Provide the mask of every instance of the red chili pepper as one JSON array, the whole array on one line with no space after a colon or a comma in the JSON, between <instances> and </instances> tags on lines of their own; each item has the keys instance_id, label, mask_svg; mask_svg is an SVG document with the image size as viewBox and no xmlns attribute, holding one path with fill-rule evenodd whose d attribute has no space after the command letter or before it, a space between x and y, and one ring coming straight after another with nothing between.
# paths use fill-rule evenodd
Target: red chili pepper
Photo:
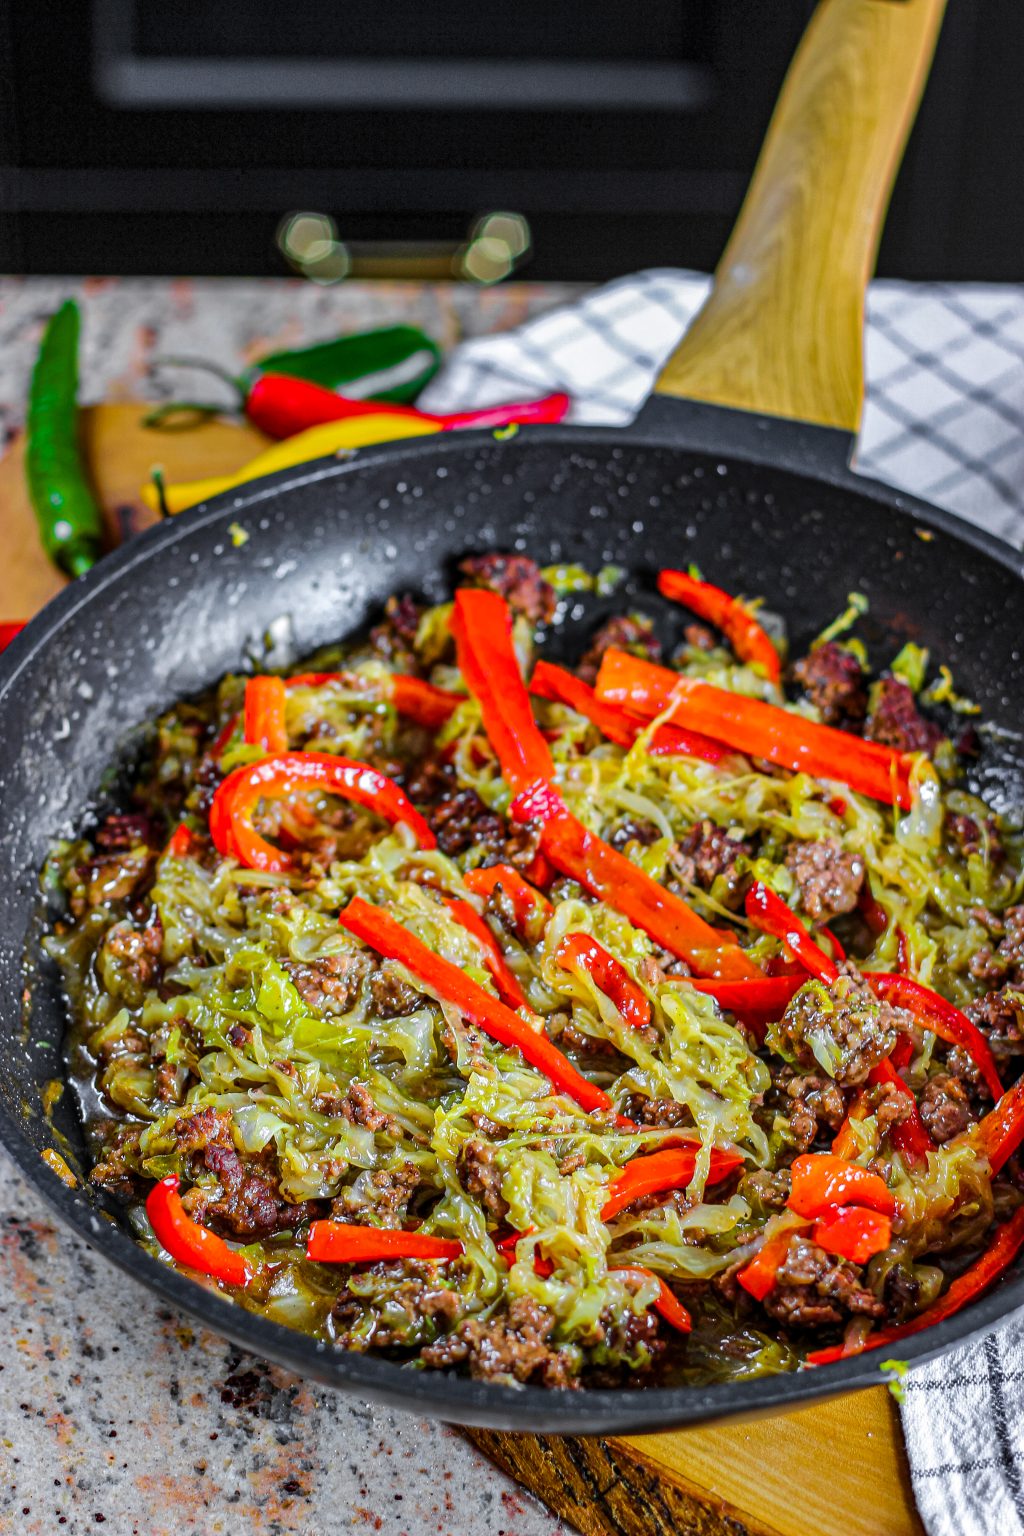
<instances>
[{"instance_id":1,"label":"red chili pepper","mask_svg":"<svg viewBox=\"0 0 1024 1536\"><path fill-rule=\"evenodd\" d=\"M659 1292L651 1304L665 1321L682 1333L692 1332L692 1320L689 1312L669 1288L664 1280L646 1267L638 1265L615 1264L609 1266L609 1272L631 1276L643 1281L656 1280L659 1286Z\"/></svg>"},{"instance_id":2,"label":"red chili pepper","mask_svg":"<svg viewBox=\"0 0 1024 1536\"><path fill-rule=\"evenodd\" d=\"M828 940L832 953L832 957L839 965L847 960L846 951L832 929L828 927L822 927L818 932Z\"/></svg>"},{"instance_id":3,"label":"red chili pepper","mask_svg":"<svg viewBox=\"0 0 1024 1536\"><path fill-rule=\"evenodd\" d=\"M421 679L398 673L390 674L385 686L387 696L397 713L430 730L438 730L465 700L464 696L441 689ZM363 681L351 673L298 673L286 680L286 687L322 687L335 682L352 688Z\"/></svg>"},{"instance_id":4,"label":"red chili pepper","mask_svg":"<svg viewBox=\"0 0 1024 1536\"><path fill-rule=\"evenodd\" d=\"M818 778L838 781L867 796L908 809L912 802L909 775L911 758L878 744L853 737L849 733L813 722L777 706L695 680L613 648L605 652L595 688L600 701L652 718L670 711L674 723L700 732L752 757L767 760L795 772L804 772Z\"/></svg>"},{"instance_id":5,"label":"red chili pepper","mask_svg":"<svg viewBox=\"0 0 1024 1536\"><path fill-rule=\"evenodd\" d=\"M905 1041L908 1050L912 1048L908 1035L901 1035L890 1057L873 1067L866 1078L869 1085L890 1084L908 1101L906 1118L892 1126L888 1133L890 1141L896 1150L902 1153L907 1161L916 1165L923 1164L935 1145L921 1118L913 1092L900 1076L897 1067L897 1053Z\"/></svg>"},{"instance_id":6,"label":"red chili pepper","mask_svg":"<svg viewBox=\"0 0 1024 1536\"><path fill-rule=\"evenodd\" d=\"M644 1028L651 1022L651 1002L623 965L589 934L575 932L567 935L558 946L554 957L557 963L567 970L579 967L590 975L599 989L609 998L626 1023L635 1028Z\"/></svg>"},{"instance_id":7,"label":"red chili pepper","mask_svg":"<svg viewBox=\"0 0 1024 1536\"><path fill-rule=\"evenodd\" d=\"M624 856L589 830L569 812L558 792L542 782L516 798L510 808L511 817L519 823L541 820L541 849L557 869L581 883L589 892L619 911L671 952L687 961L697 973L730 979L761 974L735 941L727 940L695 913L681 898L665 889Z\"/></svg>"},{"instance_id":8,"label":"red chili pepper","mask_svg":"<svg viewBox=\"0 0 1024 1536\"><path fill-rule=\"evenodd\" d=\"M528 1001L516 976L509 966L492 932L483 919L469 903L457 897L445 896L443 901L454 918L476 941L482 950L485 964L494 982L500 997L511 1008L528 1007Z\"/></svg>"},{"instance_id":9,"label":"red chili pepper","mask_svg":"<svg viewBox=\"0 0 1024 1536\"><path fill-rule=\"evenodd\" d=\"M745 903L747 915L755 926L778 939L810 974L827 986L833 985L840 977L838 967L811 937L806 927L778 895L761 882L757 882L748 890Z\"/></svg>"},{"instance_id":10,"label":"red chili pepper","mask_svg":"<svg viewBox=\"0 0 1024 1536\"><path fill-rule=\"evenodd\" d=\"M223 856L233 856L248 867L282 873L294 867L290 857L261 837L251 825L259 800L284 797L309 788L346 798L375 812L389 822L408 826L422 849L436 847L435 835L404 793L392 780L365 764L339 756L298 752L275 755L236 769L218 787L211 806L209 822L214 844Z\"/></svg>"},{"instance_id":11,"label":"red chili pepper","mask_svg":"<svg viewBox=\"0 0 1024 1536\"><path fill-rule=\"evenodd\" d=\"M972 1058L994 1099L998 1099L1004 1091L989 1043L981 1032L962 1012L946 999L907 976L869 972L864 974L864 979L876 996L911 1012L919 1024L949 1044L962 1047Z\"/></svg>"},{"instance_id":12,"label":"red chili pepper","mask_svg":"<svg viewBox=\"0 0 1024 1536\"><path fill-rule=\"evenodd\" d=\"M460 969L431 950L383 910L357 897L352 899L339 918L343 927L378 953L401 963L440 997L456 1006L472 1023L500 1044L518 1049L526 1061L550 1080L554 1090L569 1095L587 1111L608 1109L611 1105L610 1096L583 1076L543 1033L534 1030L528 1023L470 979Z\"/></svg>"},{"instance_id":13,"label":"red chili pepper","mask_svg":"<svg viewBox=\"0 0 1024 1536\"><path fill-rule=\"evenodd\" d=\"M463 875L463 882L469 890L488 899L498 887L511 905L517 929L521 935L531 942L538 942L553 911L550 901L511 866L506 864L498 864L470 870Z\"/></svg>"},{"instance_id":14,"label":"red chili pepper","mask_svg":"<svg viewBox=\"0 0 1024 1536\"><path fill-rule=\"evenodd\" d=\"M733 1013L739 1020L762 1037L767 1025L779 1019L794 996L806 983L806 974L802 971L796 974L737 981L708 981L688 978L689 984L696 990L712 997L723 1010Z\"/></svg>"},{"instance_id":15,"label":"red chili pepper","mask_svg":"<svg viewBox=\"0 0 1024 1536\"><path fill-rule=\"evenodd\" d=\"M446 1261L458 1258L465 1249L459 1240L440 1238L418 1232L391 1228L378 1228L330 1220L320 1220L312 1223L307 1241L306 1258L313 1261L335 1263L358 1263L401 1258Z\"/></svg>"},{"instance_id":16,"label":"red chili pepper","mask_svg":"<svg viewBox=\"0 0 1024 1536\"><path fill-rule=\"evenodd\" d=\"M663 570L658 577L658 588L663 596L686 606L700 618L712 624L723 632L740 660L757 668L773 683L779 682L781 668L779 656L770 638L747 606L717 586L678 570Z\"/></svg>"},{"instance_id":17,"label":"red chili pepper","mask_svg":"<svg viewBox=\"0 0 1024 1536\"><path fill-rule=\"evenodd\" d=\"M351 417L387 413L402 417L439 423L444 430L497 427L511 423L550 423L562 420L570 404L569 395L559 392L532 400L504 404L476 410L438 415L424 412L407 405L348 397L291 375L264 373L256 378L246 398L245 413L259 429L276 438L289 437L316 425Z\"/></svg>"},{"instance_id":18,"label":"red chili pepper","mask_svg":"<svg viewBox=\"0 0 1024 1536\"><path fill-rule=\"evenodd\" d=\"M0 654L4 651L25 627L26 621L20 622L10 622L0 623Z\"/></svg>"},{"instance_id":19,"label":"red chili pepper","mask_svg":"<svg viewBox=\"0 0 1024 1536\"><path fill-rule=\"evenodd\" d=\"M965 1135L987 1159L994 1173L998 1172L1017 1149L1024 1137L1024 1075L1015 1085L1005 1092L987 1115Z\"/></svg>"},{"instance_id":20,"label":"red chili pepper","mask_svg":"<svg viewBox=\"0 0 1024 1536\"><path fill-rule=\"evenodd\" d=\"M146 1212L154 1232L163 1249L176 1261L235 1287L245 1287L253 1276L253 1270L247 1259L215 1234L193 1220L186 1214L178 1192L179 1182L177 1175L169 1174L154 1186L146 1199Z\"/></svg>"},{"instance_id":21,"label":"red chili pepper","mask_svg":"<svg viewBox=\"0 0 1024 1536\"><path fill-rule=\"evenodd\" d=\"M631 1159L609 1182L607 1199L600 1213L602 1221L609 1222L623 1209L641 1197L686 1186L692 1179L700 1145L696 1143L667 1149ZM712 1148L707 1185L718 1183L743 1162L742 1154Z\"/></svg>"},{"instance_id":22,"label":"red chili pepper","mask_svg":"<svg viewBox=\"0 0 1024 1536\"><path fill-rule=\"evenodd\" d=\"M873 1210L851 1207L845 1207L830 1212L813 1227L812 1240L825 1251L858 1264L863 1264L890 1245L892 1235L890 1218Z\"/></svg>"},{"instance_id":23,"label":"red chili pepper","mask_svg":"<svg viewBox=\"0 0 1024 1536\"><path fill-rule=\"evenodd\" d=\"M794 1225L766 1239L751 1261L736 1274L737 1283L756 1299L762 1302L775 1286L778 1272L785 1258L792 1240L800 1229Z\"/></svg>"},{"instance_id":24,"label":"red chili pepper","mask_svg":"<svg viewBox=\"0 0 1024 1536\"><path fill-rule=\"evenodd\" d=\"M275 676L261 676L247 680L244 701L244 739L247 744L261 746L266 752L277 754L288 752L288 739L286 725L286 688L283 679Z\"/></svg>"},{"instance_id":25,"label":"red chili pepper","mask_svg":"<svg viewBox=\"0 0 1024 1536\"><path fill-rule=\"evenodd\" d=\"M512 640L512 619L507 603L496 593L484 589L458 589L450 626L456 642L458 664L467 685L481 707L484 729L510 788L517 793L538 780L549 781L555 772L550 750L534 720L528 694L520 672Z\"/></svg>"},{"instance_id":26,"label":"red chili pepper","mask_svg":"<svg viewBox=\"0 0 1024 1536\"><path fill-rule=\"evenodd\" d=\"M790 1209L807 1218L816 1218L834 1207L856 1205L892 1216L896 1209L895 1199L881 1176L833 1154L803 1154L794 1160L791 1169L791 1192L787 1203Z\"/></svg>"},{"instance_id":27,"label":"red chili pepper","mask_svg":"<svg viewBox=\"0 0 1024 1536\"><path fill-rule=\"evenodd\" d=\"M516 1261L516 1245L522 1238L531 1236L535 1228L530 1227L521 1232L515 1230L506 1237L495 1243L496 1249L510 1266ZM554 1263L540 1252L535 1245L533 1259L534 1272L542 1278L549 1278L554 1271Z\"/></svg>"},{"instance_id":28,"label":"red chili pepper","mask_svg":"<svg viewBox=\"0 0 1024 1536\"><path fill-rule=\"evenodd\" d=\"M171 836L164 851L164 856L180 860L186 858L190 851L192 843L192 834L190 829L186 824L180 823Z\"/></svg>"},{"instance_id":29,"label":"red chili pepper","mask_svg":"<svg viewBox=\"0 0 1024 1536\"><path fill-rule=\"evenodd\" d=\"M573 674L545 660L536 663L529 690L537 696L565 705L591 722L611 741L627 750L632 746L644 728L644 722L616 708L601 704L592 688ZM653 734L647 750L653 756L688 756L716 763L733 754L719 742L673 725L661 725Z\"/></svg>"},{"instance_id":30,"label":"red chili pepper","mask_svg":"<svg viewBox=\"0 0 1024 1536\"><path fill-rule=\"evenodd\" d=\"M1020 1206L1008 1221L1000 1225L990 1249L951 1283L946 1292L929 1307L905 1323L876 1331L852 1345L843 1344L812 1352L806 1357L809 1364L821 1365L833 1362L864 1351L888 1346L947 1319L986 1291L1010 1265L1024 1245L1024 1206Z\"/></svg>"}]
</instances>

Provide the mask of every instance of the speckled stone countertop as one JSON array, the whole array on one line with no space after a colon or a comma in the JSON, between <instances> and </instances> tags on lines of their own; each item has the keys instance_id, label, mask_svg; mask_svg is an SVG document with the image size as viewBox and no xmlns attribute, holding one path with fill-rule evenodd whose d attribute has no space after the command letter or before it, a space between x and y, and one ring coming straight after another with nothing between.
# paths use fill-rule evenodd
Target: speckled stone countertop
<instances>
[{"instance_id":1,"label":"speckled stone countertop","mask_svg":"<svg viewBox=\"0 0 1024 1536\"><path fill-rule=\"evenodd\" d=\"M315 1387L190 1325L63 1231L0 1150L0 1531L26 1536L325 1536L365 1530L396 1536L559 1536L570 1529L504 1477L451 1429ZM324 290L293 282L0 279L0 428L18 425L41 319L71 292L85 302L82 398L127 399L159 395L148 374L151 357L173 349L215 358L230 366L269 348L399 319L420 324L448 346L463 335L507 327L568 296L566 290L516 285L488 291L403 284L350 285Z\"/></svg>"}]
</instances>

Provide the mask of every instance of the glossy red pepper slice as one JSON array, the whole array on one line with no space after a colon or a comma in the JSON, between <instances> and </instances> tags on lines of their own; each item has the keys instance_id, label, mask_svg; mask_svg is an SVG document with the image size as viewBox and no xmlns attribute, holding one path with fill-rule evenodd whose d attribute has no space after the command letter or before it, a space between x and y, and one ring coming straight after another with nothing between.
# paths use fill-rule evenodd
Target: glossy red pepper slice
<instances>
[{"instance_id":1,"label":"glossy red pepper slice","mask_svg":"<svg viewBox=\"0 0 1024 1536\"><path fill-rule=\"evenodd\" d=\"M366 764L331 754L283 753L234 770L218 787L211 806L209 822L214 844L223 856L232 856L248 867L283 873L294 867L289 856L262 838L253 827L252 818L260 799L283 797L302 790L313 789L344 797L377 813L389 822L408 826L421 849L436 847L435 835L401 789L393 781Z\"/></svg>"},{"instance_id":2,"label":"glossy red pepper slice","mask_svg":"<svg viewBox=\"0 0 1024 1536\"><path fill-rule=\"evenodd\" d=\"M875 995L912 1013L918 1023L948 1044L962 1047L972 1058L994 1099L998 1100L1004 1090L989 1043L979 1029L954 1005L938 994L909 977L895 974L867 972L863 978Z\"/></svg>"},{"instance_id":3,"label":"glossy red pepper slice","mask_svg":"<svg viewBox=\"0 0 1024 1536\"><path fill-rule=\"evenodd\" d=\"M740 660L755 667L771 682L778 683L781 671L780 658L770 638L747 606L717 586L678 570L663 570L658 577L658 588L663 596L686 606L699 617L722 631Z\"/></svg>"},{"instance_id":4,"label":"glossy red pepper slice","mask_svg":"<svg viewBox=\"0 0 1024 1536\"><path fill-rule=\"evenodd\" d=\"M192 844L192 834L190 828L184 823L180 823L172 834L164 851L164 856L180 860L185 858L189 855Z\"/></svg>"},{"instance_id":5,"label":"glossy red pepper slice","mask_svg":"<svg viewBox=\"0 0 1024 1536\"><path fill-rule=\"evenodd\" d=\"M538 780L549 782L555 771L549 747L534 720L528 693L521 674L512 639L512 618L507 604L497 593L483 589L458 588L450 627L455 638L458 664L467 686L480 705L484 729L499 762L504 779L516 793Z\"/></svg>"},{"instance_id":6,"label":"glossy red pepper slice","mask_svg":"<svg viewBox=\"0 0 1024 1536\"><path fill-rule=\"evenodd\" d=\"M568 970L578 968L587 972L600 990L607 996L626 1023L635 1028L645 1028L651 1021L651 1005L648 998L624 966L589 934L575 932L566 935L557 948L554 958L559 965Z\"/></svg>"},{"instance_id":7,"label":"glossy red pepper slice","mask_svg":"<svg viewBox=\"0 0 1024 1536\"><path fill-rule=\"evenodd\" d=\"M529 1006L521 985L505 959L494 935L484 920L469 903L457 897L445 896L443 901L453 917L476 941L483 952L484 963L494 982L501 999L512 1009Z\"/></svg>"},{"instance_id":8,"label":"glossy red pepper slice","mask_svg":"<svg viewBox=\"0 0 1024 1536\"><path fill-rule=\"evenodd\" d=\"M791 1192L787 1203L790 1209L807 1218L815 1218L835 1207L857 1205L890 1216L897 1210L894 1196L880 1175L832 1153L803 1154L794 1160L791 1169Z\"/></svg>"},{"instance_id":9,"label":"glossy red pepper slice","mask_svg":"<svg viewBox=\"0 0 1024 1536\"><path fill-rule=\"evenodd\" d=\"M254 1273L249 1261L215 1234L190 1218L185 1211L179 1193L178 1175L169 1174L155 1185L146 1198L146 1212L157 1239L165 1251L176 1261L231 1286L246 1287Z\"/></svg>"},{"instance_id":10,"label":"glossy red pepper slice","mask_svg":"<svg viewBox=\"0 0 1024 1536\"><path fill-rule=\"evenodd\" d=\"M339 919L343 927L378 953L401 963L440 998L456 1006L464 1016L498 1043L518 1049L526 1061L550 1080L554 1091L567 1094L588 1111L610 1109L609 1095L585 1078L550 1040L448 961L431 950L382 909L356 897L348 904Z\"/></svg>"},{"instance_id":11,"label":"glossy red pepper slice","mask_svg":"<svg viewBox=\"0 0 1024 1536\"><path fill-rule=\"evenodd\" d=\"M548 784L536 784L527 792L519 795L510 808L511 817L519 823L541 821L541 848L556 869L576 880L591 893L621 913L674 954L686 960L698 974L729 978L761 975L754 964L735 941L727 941L679 897L665 889L624 856L583 825L568 809L558 793Z\"/></svg>"},{"instance_id":12,"label":"glossy red pepper slice","mask_svg":"<svg viewBox=\"0 0 1024 1536\"><path fill-rule=\"evenodd\" d=\"M797 975L768 976L738 981L727 981L688 979L690 985L696 990L712 997L724 1011L733 1013L741 1022L762 1038L767 1025L779 1019L794 996L807 982L806 973L801 970Z\"/></svg>"},{"instance_id":13,"label":"glossy red pepper slice","mask_svg":"<svg viewBox=\"0 0 1024 1536\"><path fill-rule=\"evenodd\" d=\"M738 1284L757 1300L762 1301L775 1288L778 1271L784 1261L791 1242L801 1229L796 1226L790 1226L765 1239L760 1248L748 1264L735 1274Z\"/></svg>"},{"instance_id":14,"label":"glossy red pepper slice","mask_svg":"<svg viewBox=\"0 0 1024 1536\"><path fill-rule=\"evenodd\" d=\"M465 886L475 894L489 898L496 888L500 889L511 904L519 933L532 942L538 941L554 909L547 898L530 883L512 866L503 863L467 871L462 878Z\"/></svg>"},{"instance_id":15,"label":"glossy red pepper slice","mask_svg":"<svg viewBox=\"0 0 1024 1536\"><path fill-rule=\"evenodd\" d=\"M465 702L465 696L441 689L425 680L394 672L384 684L386 696L398 714L427 729L435 731L444 725L461 703ZM285 680L287 688L302 687L322 687L335 682L350 687L361 687L365 681L351 673L299 673Z\"/></svg>"},{"instance_id":16,"label":"glossy red pepper slice","mask_svg":"<svg viewBox=\"0 0 1024 1536\"><path fill-rule=\"evenodd\" d=\"M315 1261L333 1263L358 1263L399 1258L446 1261L458 1258L464 1251L464 1245L458 1240L441 1238L418 1232L391 1228L378 1228L330 1220L321 1220L311 1223L305 1258Z\"/></svg>"},{"instance_id":17,"label":"glossy red pepper slice","mask_svg":"<svg viewBox=\"0 0 1024 1536\"><path fill-rule=\"evenodd\" d=\"M749 756L764 759L789 770L843 783L868 797L909 810L912 800L909 775L912 759L883 746L809 720L780 707L695 680L613 648L605 652L595 688L599 701L650 717L670 712L671 722L714 738Z\"/></svg>"},{"instance_id":18,"label":"glossy red pepper slice","mask_svg":"<svg viewBox=\"0 0 1024 1536\"><path fill-rule=\"evenodd\" d=\"M809 1364L820 1365L831 1363L867 1350L890 1346L905 1338L943 1321L956 1313L987 1290L1011 1264L1024 1245L1024 1205L998 1228L992 1246L963 1273L951 1282L945 1293L927 1309L905 1323L873 1332L855 1344L842 1344L809 1353L806 1358Z\"/></svg>"},{"instance_id":19,"label":"glossy red pepper slice","mask_svg":"<svg viewBox=\"0 0 1024 1536\"><path fill-rule=\"evenodd\" d=\"M922 1165L935 1145L920 1116L915 1096L910 1088L899 1075L894 1059L898 1052L894 1049L889 1058L880 1063L869 1072L867 1080L869 1085L888 1083L904 1096L907 1101L907 1115L905 1119L894 1124L888 1132L889 1139L895 1149L903 1154L904 1158L913 1165ZM900 1041L907 1040L907 1036L902 1036Z\"/></svg>"},{"instance_id":20,"label":"glossy red pepper slice","mask_svg":"<svg viewBox=\"0 0 1024 1536\"><path fill-rule=\"evenodd\" d=\"M623 1209L641 1197L687 1186L692 1179L700 1147L699 1142L665 1149L658 1152L633 1158L609 1181L607 1198L600 1214L603 1221L608 1222ZM719 1182L743 1163L743 1157L738 1153L712 1148L710 1156L710 1168L707 1182L709 1186Z\"/></svg>"},{"instance_id":21,"label":"glossy red pepper slice","mask_svg":"<svg viewBox=\"0 0 1024 1536\"><path fill-rule=\"evenodd\" d=\"M1024 1138L1024 1075L1017 1083L1003 1094L989 1113L974 1127L964 1133L964 1138L969 1140L987 1159L994 1173L999 1171L1018 1148Z\"/></svg>"},{"instance_id":22,"label":"glossy red pepper slice","mask_svg":"<svg viewBox=\"0 0 1024 1536\"><path fill-rule=\"evenodd\" d=\"M692 1318L688 1311L670 1289L662 1278L644 1266L624 1264L613 1264L609 1266L610 1272L632 1276L644 1281L653 1279L658 1282L659 1292L651 1304L662 1318L681 1333L688 1333L692 1331Z\"/></svg>"},{"instance_id":23,"label":"glossy red pepper slice","mask_svg":"<svg viewBox=\"0 0 1024 1536\"><path fill-rule=\"evenodd\" d=\"M628 751L645 727L645 722L619 709L600 703L593 688L571 673L542 659L536 664L530 685L531 693L570 708L587 719L611 741ZM706 736L671 725L661 725L653 734L647 750L651 756L689 756L715 764L734 755L728 748Z\"/></svg>"},{"instance_id":24,"label":"glossy red pepper slice","mask_svg":"<svg viewBox=\"0 0 1024 1536\"><path fill-rule=\"evenodd\" d=\"M762 882L757 882L748 890L745 903L747 915L755 926L778 939L811 975L827 986L834 985L840 974L836 964L811 937L806 927L779 896Z\"/></svg>"},{"instance_id":25,"label":"glossy red pepper slice","mask_svg":"<svg viewBox=\"0 0 1024 1536\"><path fill-rule=\"evenodd\" d=\"M516 1247L521 1238L531 1236L535 1228L531 1227L522 1232L514 1231L503 1239L495 1243L497 1250L510 1266L516 1261ZM549 1278L554 1271L554 1263L540 1252L535 1245L533 1257L534 1272L542 1278Z\"/></svg>"},{"instance_id":26,"label":"glossy red pepper slice","mask_svg":"<svg viewBox=\"0 0 1024 1536\"><path fill-rule=\"evenodd\" d=\"M243 716L244 724L244 739L247 744L259 746L269 753L279 754L287 751L288 743L286 724L286 685L278 676L261 676L247 680L245 691Z\"/></svg>"},{"instance_id":27,"label":"glossy red pepper slice","mask_svg":"<svg viewBox=\"0 0 1024 1536\"><path fill-rule=\"evenodd\" d=\"M876 1254L885 1250L891 1242L891 1218L874 1210L851 1206L837 1209L826 1214L813 1228L812 1240L825 1251L858 1264L863 1264Z\"/></svg>"}]
</instances>

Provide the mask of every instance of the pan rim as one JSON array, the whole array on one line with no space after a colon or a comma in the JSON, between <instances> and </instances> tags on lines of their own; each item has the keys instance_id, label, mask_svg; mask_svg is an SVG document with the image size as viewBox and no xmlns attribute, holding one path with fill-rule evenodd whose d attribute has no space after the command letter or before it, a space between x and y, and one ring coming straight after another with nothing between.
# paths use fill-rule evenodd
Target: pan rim
<instances>
[{"instance_id":1,"label":"pan rim","mask_svg":"<svg viewBox=\"0 0 1024 1536\"><path fill-rule=\"evenodd\" d=\"M879 1383L886 1378L869 1353L826 1367L715 1385L591 1390L570 1394L537 1387L514 1388L418 1370L334 1347L249 1312L150 1256L122 1226L101 1217L80 1193L43 1174L40 1160L12 1114L0 1103L0 1141L30 1185L73 1232L161 1299L251 1352L318 1381L411 1411L427 1412L450 1422L541 1432L587 1434L660 1430L742 1414L766 1414ZM1024 578L1024 556L990 533L920 499L838 465L817 467L814 473L782 452L764 454L708 436L704 419L694 440L663 429L561 426L525 428L506 444L484 430L404 441L279 472L230 491L141 533L51 600L0 657L0 716L24 666L46 648L56 632L83 606L192 531L251 510L289 490L334 479L368 467L437 460L452 454L544 443L577 446L661 447L742 461L863 496L972 547L1019 579ZM900 1345L900 1358L919 1362L979 1336L993 1323L1024 1302L1024 1272L957 1315Z\"/></svg>"}]
</instances>

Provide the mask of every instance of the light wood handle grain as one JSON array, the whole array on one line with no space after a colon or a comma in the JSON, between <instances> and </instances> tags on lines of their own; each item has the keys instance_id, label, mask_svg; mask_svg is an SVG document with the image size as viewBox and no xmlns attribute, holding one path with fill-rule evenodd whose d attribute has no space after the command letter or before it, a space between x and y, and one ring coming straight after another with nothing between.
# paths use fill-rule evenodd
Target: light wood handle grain
<instances>
[{"instance_id":1,"label":"light wood handle grain","mask_svg":"<svg viewBox=\"0 0 1024 1536\"><path fill-rule=\"evenodd\" d=\"M790 68L740 216L716 272L713 291L658 379L655 391L857 432L863 400L863 333L865 293L898 165L921 95L942 20L946 0L821 0Z\"/></svg>"}]
</instances>

